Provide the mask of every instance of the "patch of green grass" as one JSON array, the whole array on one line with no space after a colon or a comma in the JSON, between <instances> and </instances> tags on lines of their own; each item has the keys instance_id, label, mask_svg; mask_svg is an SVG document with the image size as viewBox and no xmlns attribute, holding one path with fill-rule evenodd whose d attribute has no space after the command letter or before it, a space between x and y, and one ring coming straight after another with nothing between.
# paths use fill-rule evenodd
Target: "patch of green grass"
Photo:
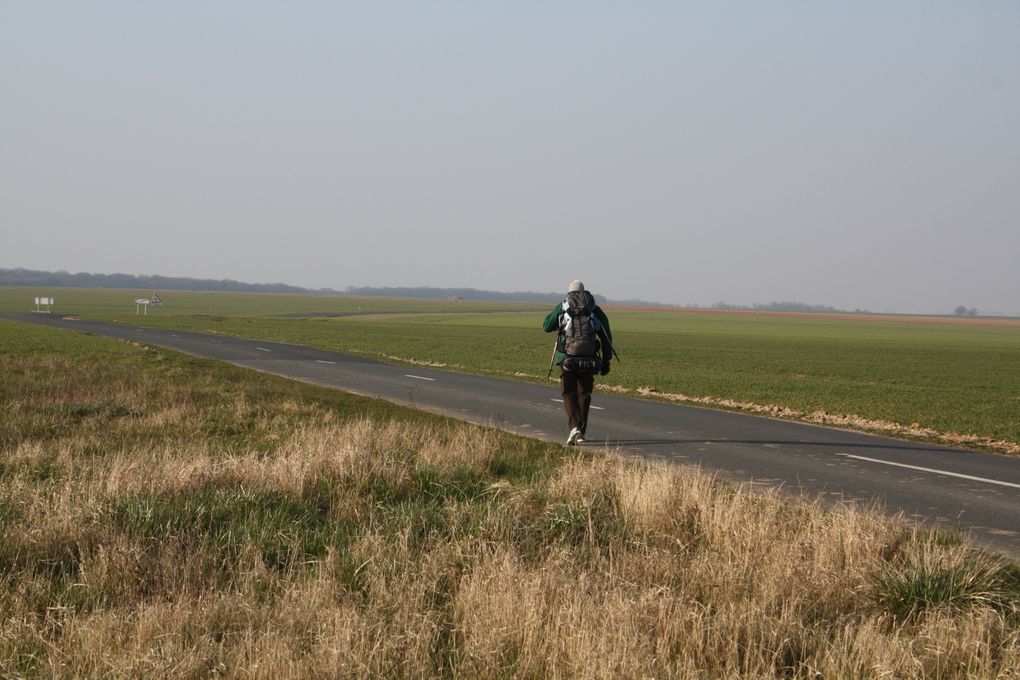
<instances>
[{"instance_id":1,"label":"patch of green grass","mask_svg":"<svg viewBox=\"0 0 1020 680\"><path fill-rule=\"evenodd\" d=\"M472 465L460 465L448 470L441 470L431 465L425 464L416 466L411 478L413 483L412 494L418 498L430 500L440 504L451 502L470 502L483 496L489 486L493 481L493 477L480 468Z\"/></svg>"},{"instance_id":2,"label":"patch of green grass","mask_svg":"<svg viewBox=\"0 0 1020 680\"><path fill-rule=\"evenodd\" d=\"M0 663L0 669L3 673L4 677L15 678L42 676L42 670L50 647L43 638L27 639L20 639L2 638L0 642L0 659L10 660L9 664Z\"/></svg>"},{"instance_id":3,"label":"patch of green grass","mask_svg":"<svg viewBox=\"0 0 1020 680\"><path fill-rule=\"evenodd\" d=\"M50 454L31 461L0 461L0 480L9 481L15 478L28 483L42 484L63 478L67 471L56 460L56 456Z\"/></svg>"},{"instance_id":4,"label":"patch of green grass","mask_svg":"<svg viewBox=\"0 0 1020 680\"><path fill-rule=\"evenodd\" d=\"M74 581L80 574L81 559L84 551L98 542L96 527L87 525L73 535L67 533L25 537L6 532L0 543L0 572L27 572L37 576L42 576L55 582Z\"/></svg>"},{"instance_id":5,"label":"patch of green grass","mask_svg":"<svg viewBox=\"0 0 1020 680\"><path fill-rule=\"evenodd\" d=\"M58 411L74 420L80 421L92 417L115 418L141 416L141 412L116 401L104 400L93 403L64 403L57 406Z\"/></svg>"},{"instance_id":6,"label":"patch of green grass","mask_svg":"<svg viewBox=\"0 0 1020 680\"><path fill-rule=\"evenodd\" d=\"M380 527L385 536L406 538L408 548L416 554L426 553L434 545L456 535L458 527L452 522L451 510L447 505L419 498L409 498L401 503L382 509L379 516Z\"/></svg>"},{"instance_id":7,"label":"patch of green grass","mask_svg":"<svg viewBox=\"0 0 1020 680\"><path fill-rule=\"evenodd\" d=\"M539 532L545 542L552 544L562 543L573 546L602 550L612 546L619 546L626 540L627 530L616 496L610 489L602 489L582 498L557 501L553 500L547 504L541 523L531 529Z\"/></svg>"},{"instance_id":8,"label":"patch of green grass","mask_svg":"<svg viewBox=\"0 0 1020 680\"><path fill-rule=\"evenodd\" d=\"M963 611L977 607L987 607L1011 616L1020 615L1020 570L1017 565L975 552L960 556L961 551L947 551L911 552L905 559L889 564L874 577L874 588L871 596L878 605L900 619L911 619L931 610L944 609Z\"/></svg>"},{"instance_id":9,"label":"patch of green grass","mask_svg":"<svg viewBox=\"0 0 1020 680\"><path fill-rule=\"evenodd\" d=\"M280 492L210 486L202 486L173 495L141 495L113 500L108 513L109 521L128 536L158 545L173 542L196 548L209 548L220 556L224 565L233 565L247 546L254 546L265 564L271 568L286 569L311 558L321 557L329 546L342 547L346 542L350 528L330 516L328 503L324 506L313 499L296 499Z\"/></svg>"},{"instance_id":10,"label":"patch of green grass","mask_svg":"<svg viewBox=\"0 0 1020 680\"><path fill-rule=\"evenodd\" d=\"M24 513L17 505L7 498L0 498L0 538L0 545L7 546L9 531L20 525L23 520Z\"/></svg>"}]
</instances>

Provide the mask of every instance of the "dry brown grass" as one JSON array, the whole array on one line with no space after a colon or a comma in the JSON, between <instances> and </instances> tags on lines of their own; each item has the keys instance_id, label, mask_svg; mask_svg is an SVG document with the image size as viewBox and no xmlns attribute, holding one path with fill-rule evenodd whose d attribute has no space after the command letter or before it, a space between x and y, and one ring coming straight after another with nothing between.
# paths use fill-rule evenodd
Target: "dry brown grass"
<instances>
[{"instance_id":1,"label":"dry brown grass","mask_svg":"<svg viewBox=\"0 0 1020 680\"><path fill-rule=\"evenodd\" d=\"M329 408L317 389L259 377L271 390L256 389L239 370L187 379L187 366L170 355L180 385L158 383L146 363L137 377L110 364L61 365L66 377L57 382L33 359L5 359L33 389L4 392L5 413L41 414L34 424L3 427L1 514L5 531L0 556L0 677L187 678L432 678L1014 677L1020 665L1019 571L943 536L910 531L868 509L835 508L732 487L694 469L625 459L609 451L571 455L485 429L434 419L396 421L372 416L365 402ZM976 597L940 601L912 595L910 580L929 567L938 574L960 574L971 582L994 575ZM67 408L113 403L131 408Z\"/></svg>"}]
</instances>

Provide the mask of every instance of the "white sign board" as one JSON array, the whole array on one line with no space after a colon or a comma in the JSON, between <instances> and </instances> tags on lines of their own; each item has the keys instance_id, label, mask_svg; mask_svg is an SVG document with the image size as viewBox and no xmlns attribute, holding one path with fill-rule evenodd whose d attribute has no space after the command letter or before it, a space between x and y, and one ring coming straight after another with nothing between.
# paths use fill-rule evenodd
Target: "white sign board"
<instances>
[{"instance_id":1,"label":"white sign board","mask_svg":"<svg viewBox=\"0 0 1020 680\"><path fill-rule=\"evenodd\" d=\"M36 312L44 311L39 308L44 306L47 308L45 311L49 312L54 304L54 299L51 297L35 297Z\"/></svg>"}]
</instances>

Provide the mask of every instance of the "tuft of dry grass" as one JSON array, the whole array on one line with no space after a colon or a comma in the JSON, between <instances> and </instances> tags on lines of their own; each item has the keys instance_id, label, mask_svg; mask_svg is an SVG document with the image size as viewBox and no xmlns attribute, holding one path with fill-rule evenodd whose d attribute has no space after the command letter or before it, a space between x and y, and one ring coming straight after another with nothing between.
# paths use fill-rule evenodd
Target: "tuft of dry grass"
<instances>
[{"instance_id":1,"label":"tuft of dry grass","mask_svg":"<svg viewBox=\"0 0 1020 680\"><path fill-rule=\"evenodd\" d=\"M29 421L0 423L0 677L432 678L1013 677L1020 666L1020 572L1017 565L973 550L960 540L915 530L866 508L835 508L735 487L697 470L620 457L611 451L565 451L497 432L179 356L96 340L87 343L89 361L69 361L58 346L38 354L0 343L0 360L9 371L0 383L3 412L24 415Z\"/></svg>"}]
</instances>

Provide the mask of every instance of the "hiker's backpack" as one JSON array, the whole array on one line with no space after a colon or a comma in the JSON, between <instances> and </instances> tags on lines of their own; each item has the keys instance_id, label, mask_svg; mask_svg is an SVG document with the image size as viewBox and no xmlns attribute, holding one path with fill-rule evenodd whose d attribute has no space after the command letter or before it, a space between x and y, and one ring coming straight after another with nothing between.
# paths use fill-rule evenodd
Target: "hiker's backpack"
<instances>
[{"instance_id":1,"label":"hiker's backpack","mask_svg":"<svg viewBox=\"0 0 1020 680\"><path fill-rule=\"evenodd\" d=\"M594 357L599 349L598 332L602 326L594 315L595 302L593 297L589 291L576 291L568 294L567 298L563 303L563 312L560 318L560 332L563 338L563 344L562 351L569 356L576 357Z\"/></svg>"}]
</instances>

